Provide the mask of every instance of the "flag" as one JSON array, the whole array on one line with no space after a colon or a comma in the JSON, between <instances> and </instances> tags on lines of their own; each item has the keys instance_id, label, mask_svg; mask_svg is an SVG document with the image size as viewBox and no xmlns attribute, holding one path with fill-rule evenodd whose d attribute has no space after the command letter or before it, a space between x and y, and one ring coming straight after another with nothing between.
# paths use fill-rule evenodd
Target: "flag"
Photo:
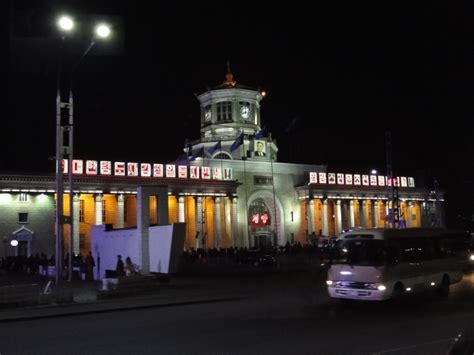
<instances>
[{"instance_id":1,"label":"flag","mask_svg":"<svg viewBox=\"0 0 474 355\"><path fill-rule=\"evenodd\" d=\"M194 153L192 155L189 159L189 161L195 161L197 157L203 156L204 154L204 147L202 147L199 149Z\"/></svg>"},{"instance_id":2,"label":"flag","mask_svg":"<svg viewBox=\"0 0 474 355\"><path fill-rule=\"evenodd\" d=\"M174 162L169 163L171 164L180 165L189 165L189 158L187 154L188 153L184 153L180 155L179 155Z\"/></svg>"},{"instance_id":3,"label":"flag","mask_svg":"<svg viewBox=\"0 0 474 355\"><path fill-rule=\"evenodd\" d=\"M239 146L243 144L243 142L244 136L243 131L232 144L230 148L231 153L232 152L238 148Z\"/></svg>"},{"instance_id":4,"label":"flag","mask_svg":"<svg viewBox=\"0 0 474 355\"><path fill-rule=\"evenodd\" d=\"M221 147L221 141L219 140L216 144L208 149L208 153L211 154L213 154L215 151L223 149Z\"/></svg>"},{"instance_id":5,"label":"flag","mask_svg":"<svg viewBox=\"0 0 474 355\"><path fill-rule=\"evenodd\" d=\"M284 130L286 134L288 134L290 133L298 127L300 119L300 118L296 116L292 118L292 119L288 125Z\"/></svg>"},{"instance_id":6,"label":"flag","mask_svg":"<svg viewBox=\"0 0 474 355\"><path fill-rule=\"evenodd\" d=\"M267 132L267 127L262 128L255 136L255 139L261 139Z\"/></svg>"}]
</instances>

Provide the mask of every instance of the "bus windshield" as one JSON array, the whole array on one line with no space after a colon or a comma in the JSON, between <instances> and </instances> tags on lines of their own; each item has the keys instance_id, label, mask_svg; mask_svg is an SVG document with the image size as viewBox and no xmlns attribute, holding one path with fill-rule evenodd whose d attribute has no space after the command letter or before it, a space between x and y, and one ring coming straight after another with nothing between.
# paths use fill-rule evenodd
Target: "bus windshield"
<instances>
[{"instance_id":1,"label":"bus windshield","mask_svg":"<svg viewBox=\"0 0 474 355\"><path fill-rule=\"evenodd\" d=\"M347 264L357 266L381 266L386 262L385 243L383 240L367 239L358 239L347 239L338 241L336 247L336 253L334 263L341 264Z\"/></svg>"}]
</instances>

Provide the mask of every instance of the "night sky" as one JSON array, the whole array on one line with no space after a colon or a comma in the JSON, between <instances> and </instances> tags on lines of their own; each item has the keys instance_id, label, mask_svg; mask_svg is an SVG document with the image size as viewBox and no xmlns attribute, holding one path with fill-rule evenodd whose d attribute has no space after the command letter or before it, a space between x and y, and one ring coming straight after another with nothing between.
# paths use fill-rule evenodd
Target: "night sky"
<instances>
[{"instance_id":1,"label":"night sky","mask_svg":"<svg viewBox=\"0 0 474 355\"><path fill-rule=\"evenodd\" d=\"M68 77L68 71L88 44L87 29L95 19L103 17L114 25L114 35L110 43L97 43L74 74L75 110L75 154L78 158L162 162L173 161L181 153L186 138L199 139L200 118L199 105L195 95L223 82L228 59L237 83L265 90L268 94L262 102L262 121L277 139L280 161L328 165L330 171L368 173L372 167L385 174L385 131L392 131L394 174L413 176L430 187L435 177L446 191L448 216L452 225L459 214L470 216L473 210L474 148L471 123L474 112L473 4L437 2L404 6L400 3L384 2L374 4L330 2L334 5L314 3L312 9L306 3L261 4L257 2L199 2L131 1L70 1L65 8L62 1L11 0L5 40L8 51L5 80L8 95L2 120L2 139L0 143L0 172L52 172L55 140L55 96L60 38L54 26L55 16L62 12L70 12L82 25L73 38L66 40L63 77Z\"/></svg>"}]
</instances>

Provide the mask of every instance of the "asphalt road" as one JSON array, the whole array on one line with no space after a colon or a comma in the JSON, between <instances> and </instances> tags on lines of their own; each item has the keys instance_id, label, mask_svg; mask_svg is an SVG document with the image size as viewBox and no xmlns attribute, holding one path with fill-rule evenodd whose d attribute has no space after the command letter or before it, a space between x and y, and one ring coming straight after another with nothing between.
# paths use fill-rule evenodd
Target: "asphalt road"
<instances>
[{"instance_id":1,"label":"asphalt road","mask_svg":"<svg viewBox=\"0 0 474 355\"><path fill-rule=\"evenodd\" d=\"M466 275L462 283L453 286L450 297L446 300L424 296L409 298L403 305L365 303L344 305L328 298L321 283L316 283L313 276L306 274L286 274L224 281L220 278L214 281L224 288L229 287L251 296L242 300L205 304L167 307L34 320L0 324L0 355L19 354L268 354L428 354L432 355L443 354L458 333L470 326L474 328L474 275Z\"/></svg>"}]
</instances>

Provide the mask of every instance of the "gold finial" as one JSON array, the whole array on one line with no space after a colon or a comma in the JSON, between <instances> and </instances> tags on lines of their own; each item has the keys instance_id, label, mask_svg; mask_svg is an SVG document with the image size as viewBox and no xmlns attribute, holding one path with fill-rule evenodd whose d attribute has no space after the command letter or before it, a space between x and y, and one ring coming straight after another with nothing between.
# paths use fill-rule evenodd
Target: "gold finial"
<instances>
[{"instance_id":1,"label":"gold finial","mask_svg":"<svg viewBox=\"0 0 474 355\"><path fill-rule=\"evenodd\" d=\"M231 62L227 61L227 73L225 77L226 78L223 84L229 87L234 87L236 86L236 82L237 81L233 80L233 75L231 72L230 67L230 63Z\"/></svg>"}]
</instances>

